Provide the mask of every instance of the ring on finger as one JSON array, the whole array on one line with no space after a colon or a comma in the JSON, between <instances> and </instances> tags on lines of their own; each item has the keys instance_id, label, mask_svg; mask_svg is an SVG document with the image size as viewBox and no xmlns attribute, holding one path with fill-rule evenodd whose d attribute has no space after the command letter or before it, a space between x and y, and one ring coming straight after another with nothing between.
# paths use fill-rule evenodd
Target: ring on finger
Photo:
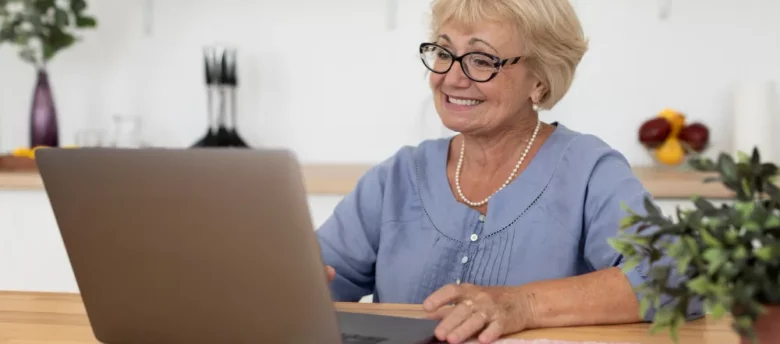
<instances>
[{"instance_id":1,"label":"ring on finger","mask_svg":"<svg viewBox=\"0 0 780 344\"><path fill-rule=\"evenodd\" d=\"M486 313L482 311L477 311L479 312L474 312L475 314L480 316L481 317L486 321L489 321L489 317Z\"/></svg>"},{"instance_id":2,"label":"ring on finger","mask_svg":"<svg viewBox=\"0 0 780 344\"><path fill-rule=\"evenodd\" d=\"M472 300L468 299L465 300L461 302L461 303L470 309L474 310L473 309L473 305L474 305Z\"/></svg>"}]
</instances>

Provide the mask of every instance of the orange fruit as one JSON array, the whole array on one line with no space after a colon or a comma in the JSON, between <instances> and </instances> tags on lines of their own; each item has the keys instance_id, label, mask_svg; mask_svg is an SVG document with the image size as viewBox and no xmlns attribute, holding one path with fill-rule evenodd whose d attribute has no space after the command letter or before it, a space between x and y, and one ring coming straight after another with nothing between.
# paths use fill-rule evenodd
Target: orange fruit
<instances>
[{"instance_id":1,"label":"orange fruit","mask_svg":"<svg viewBox=\"0 0 780 344\"><path fill-rule=\"evenodd\" d=\"M678 165L683 162L685 155L685 151L679 139L675 137L670 137L656 150L655 155L656 159L660 162L667 165Z\"/></svg>"},{"instance_id":2,"label":"orange fruit","mask_svg":"<svg viewBox=\"0 0 780 344\"><path fill-rule=\"evenodd\" d=\"M686 117L681 113L672 109L667 108L661 111L658 116L667 119L671 125L672 130L670 135L676 137L685 126Z\"/></svg>"},{"instance_id":3,"label":"orange fruit","mask_svg":"<svg viewBox=\"0 0 780 344\"><path fill-rule=\"evenodd\" d=\"M18 148L13 151L12 154L15 157L23 157L32 158L32 149L31 149L23 147L22 148Z\"/></svg>"}]
</instances>

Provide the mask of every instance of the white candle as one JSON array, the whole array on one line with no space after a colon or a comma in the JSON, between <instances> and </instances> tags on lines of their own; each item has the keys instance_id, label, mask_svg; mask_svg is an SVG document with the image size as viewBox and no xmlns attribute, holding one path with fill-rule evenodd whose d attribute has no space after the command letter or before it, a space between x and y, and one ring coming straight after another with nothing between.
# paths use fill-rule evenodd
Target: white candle
<instances>
[{"instance_id":1,"label":"white candle","mask_svg":"<svg viewBox=\"0 0 780 344\"><path fill-rule=\"evenodd\" d=\"M760 81L758 82L744 82L737 85L734 95L733 104L733 153L740 151L751 154L754 147L758 148L763 160L774 160L780 151L777 147L780 138L772 139L775 119L777 117L775 104L776 98L776 89L774 83L770 81Z\"/></svg>"}]
</instances>

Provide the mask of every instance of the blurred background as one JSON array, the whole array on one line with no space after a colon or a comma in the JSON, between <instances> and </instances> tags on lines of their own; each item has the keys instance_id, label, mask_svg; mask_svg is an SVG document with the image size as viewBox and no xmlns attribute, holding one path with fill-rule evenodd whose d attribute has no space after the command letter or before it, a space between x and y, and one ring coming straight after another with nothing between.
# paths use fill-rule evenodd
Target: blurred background
<instances>
[{"instance_id":1,"label":"blurred background","mask_svg":"<svg viewBox=\"0 0 780 344\"><path fill-rule=\"evenodd\" d=\"M90 1L88 10L98 23L96 28L78 32L82 39L57 54L47 67L56 108L61 146L75 144L82 131L100 129L113 135L114 115L129 116L141 121L139 134L149 146L186 147L198 140L209 126L202 51L207 45L220 44L235 48L237 56L237 129L251 146L283 146L293 148L304 162L378 162L403 145L447 134L441 126L429 98L424 66L419 61L417 46L427 38L428 0L300 0L278 1L256 0L152 0ZM591 44L570 92L556 108L542 114L545 121L560 121L573 129L598 135L623 153L635 164L651 164L651 157L636 139L639 126L664 108L672 108L685 114L688 121L705 123L711 133L711 151L730 150L733 144L734 96L742 83L763 84L780 78L780 20L780 2L772 0L715 0L704 2L685 0L573 0ZM35 69L17 56L17 50L0 44L0 151L8 152L29 145L29 126L32 96L36 81Z\"/></svg>"},{"instance_id":2,"label":"blurred background","mask_svg":"<svg viewBox=\"0 0 780 344\"><path fill-rule=\"evenodd\" d=\"M48 89L33 65L23 60L14 44L0 43L0 155L12 156L34 147L32 131L50 139L55 134L59 146L190 147L203 137L216 115L210 113L208 92L204 70L204 48L211 46L230 47L235 53L235 129L249 147L284 147L293 149L305 164L371 164L383 160L404 145L451 134L441 126L430 98L425 69L418 56L418 45L427 39L429 0L129 0L123 1L91 0L76 42L60 50L45 67ZM546 122L558 121L575 130L597 135L624 154L641 171L682 167L681 158L667 156L668 165L657 162L656 152L639 141L640 128L649 121L669 112L705 130L708 145L701 153L711 155L759 145L767 159L780 160L779 139L770 136L780 129L777 83L780 79L780 0L573 0L591 46L578 70L572 89L558 106L541 114ZM0 289L69 290L76 288L46 196L33 173L3 172L0 165L0 277ZM318 225L328 216L344 192L333 191L311 196L313 220ZM690 194L655 194L670 209ZM642 179L651 186L658 182L674 190L678 176Z\"/></svg>"}]
</instances>

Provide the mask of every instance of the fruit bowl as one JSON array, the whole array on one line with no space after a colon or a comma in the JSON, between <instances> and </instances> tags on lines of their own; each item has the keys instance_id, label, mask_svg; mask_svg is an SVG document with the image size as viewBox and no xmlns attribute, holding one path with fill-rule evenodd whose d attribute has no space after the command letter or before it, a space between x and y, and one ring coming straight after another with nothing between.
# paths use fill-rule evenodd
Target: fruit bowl
<instances>
[{"instance_id":1,"label":"fruit bowl","mask_svg":"<svg viewBox=\"0 0 780 344\"><path fill-rule=\"evenodd\" d=\"M658 157L658 148L649 148L645 147L645 150L653 162L653 165L663 170L675 170L686 169L690 160L695 158L701 154L701 152L698 152L690 148L690 146L686 144L682 144L684 153L678 162L674 163L667 160L663 160Z\"/></svg>"},{"instance_id":2,"label":"fruit bowl","mask_svg":"<svg viewBox=\"0 0 780 344\"><path fill-rule=\"evenodd\" d=\"M655 117L644 122L638 132L639 140L648 152L655 163L660 166L677 167L684 166L689 159L698 155L705 151L709 144L709 129L703 124L697 122L686 124L686 115L671 109L664 109Z\"/></svg>"}]
</instances>

